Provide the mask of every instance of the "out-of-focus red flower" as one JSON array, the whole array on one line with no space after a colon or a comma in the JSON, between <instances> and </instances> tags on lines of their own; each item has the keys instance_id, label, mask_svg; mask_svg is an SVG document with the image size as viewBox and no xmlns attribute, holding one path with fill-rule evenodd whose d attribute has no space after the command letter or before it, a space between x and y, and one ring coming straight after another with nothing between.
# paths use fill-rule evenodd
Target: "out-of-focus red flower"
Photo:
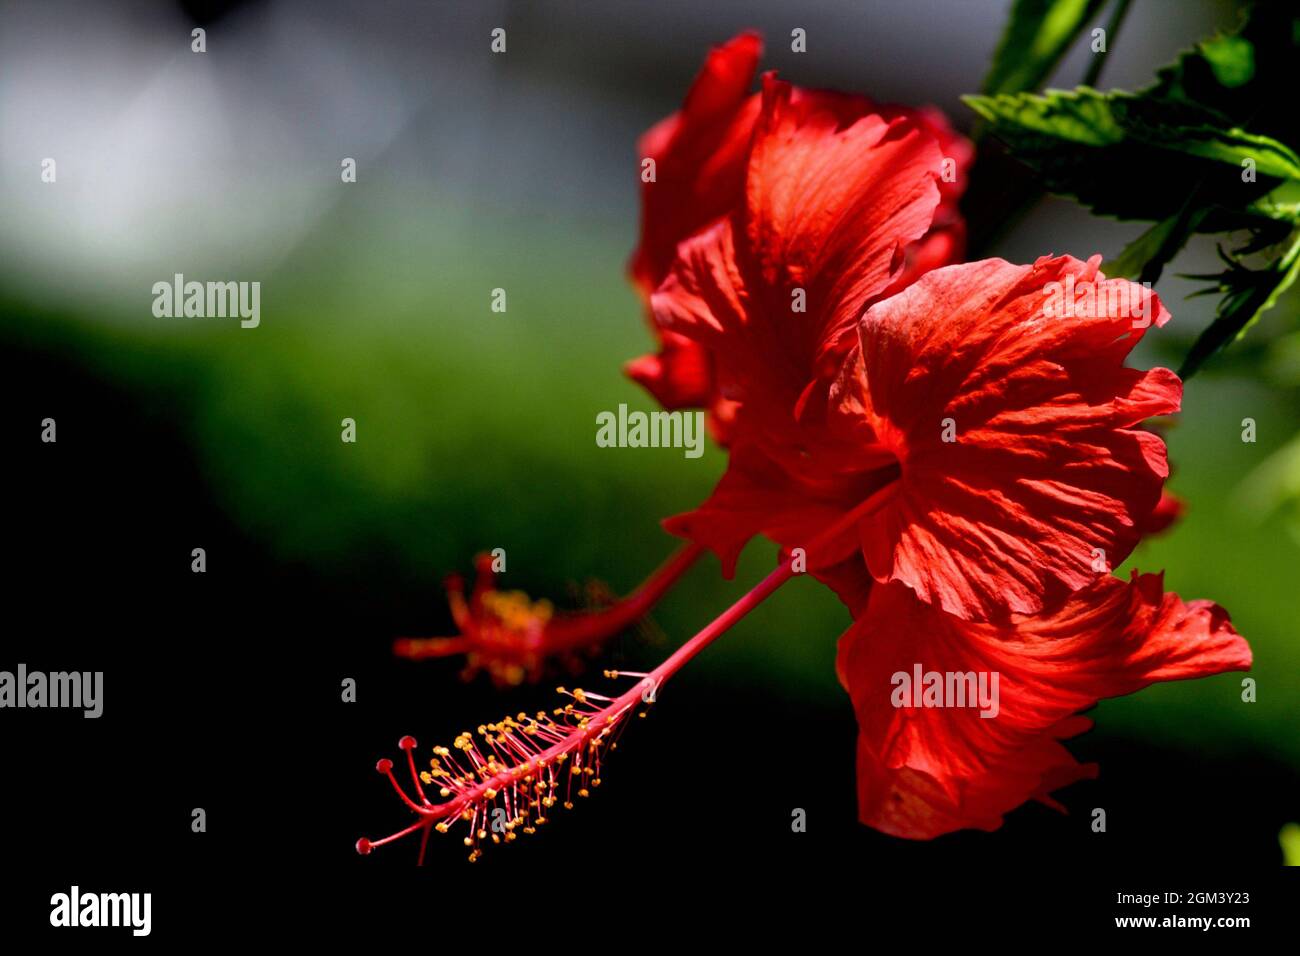
<instances>
[{"instance_id":1,"label":"out-of-focus red flower","mask_svg":"<svg viewBox=\"0 0 1300 956\"><path fill-rule=\"evenodd\" d=\"M1186 511L1186 502L1179 496L1166 489L1162 493L1156 506L1148 517L1143 526L1143 534L1148 536L1161 534L1166 531L1182 517Z\"/></svg>"},{"instance_id":2,"label":"out-of-focus red flower","mask_svg":"<svg viewBox=\"0 0 1300 956\"><path fill-rule=\"evenodd\" d=\"M441 637L397 638L393 645L394 655L414 660L455 656L465 657L465 680L485 670L497 686L511 686L538 679L560 666L576 671L586 656L598 650L604 641L638 622L696 560L701 551L695 546L683 546L627 597L615 599L602 589L595 608L579 612L556 612L549 600L532 601L524 591L505 591L497 588L492 556L484 552L476 557L477 577L467 600L462 577L455 573L445 581L448 599L457 635Z\"/></svg>"},{"instance_id":3,"label":"out-of-focus red flower","mask_svg":"<svg viewBox=\"0 0 1300 956\"><path fill-rule=\"evenodd\" d=\"M1252 654L1221 608L1208 601L1183 602L1176 594L1163 592L1162 576L1135 574L1129 582L1105 575L1051 612L995 624L964 621L918 600L914 592L897 583L873 587L867 608L840 640L836 671L852 698L860 727L858 750L859 811L863 823L898 836L926 839L960 828L997 829L1004 813L1033 798L1057 806L1048 793L1078 779L1095 775L1096 767L1078 763L1058 741L1088 728L1091 721L1076 715L1101 699L1130 693L1158 681L1196 678L1250 667ZM983 717L977 705L915 706L917 698L898 693L905 683L897 674L914 675L917 671L942 675L998 675L995 716Z\"/></svg>"},{"instance_id":4,"label":"out-of-focus red flower","mask_svg":"<svg viewBox=\"0 0 1300 956\"><path fill-rule=\"evenodd\" d=\"M751 149L763 110L763 95L750 92L762 48L758 34L744 33L710 52L680 111L652 127L639 142L640 157L655 160L655 180L643 182L641 238L628 267L636 286L647 299L668 275L680 243L745 204L757 162L766 167L757 174L778 178L782 171L772 163L777 149L770 121L763 131L767 154L756 159ZM802 89L783 84L783 113L791 121L783 131L807 135L800 154L805 159L834 131L851 127L870 115L886 123L897 119L934 137L947 167L937 162L931 172L938 175L939 203L931 206L925 226L910 236L879 236L881 244L907 240L887 282L870 291L874 295L899 289L930 268L958 260L964 251L965 227L957 208L973 153L972 144L954 132L938 110L875 104L863 96ZM625 370L666 408L703 407L710 409L710 425L716 439L726 444L731 438L730 424L737 412L733 397L716 381L715 355L696 341L655 324L661 350L628 363ZM850 171L841 157L837 171ZM865 145L866 136L855 136L852 141ZM791 312L788 299L782 306L784 314Z\"/></svg>"},{"instance_id":5,"label":"out-of-focus red flower","mask_svg":"<svg viewBox=\"0 0 1300 956\"><path fill-rule=\"evenodd\" d=\"M727 472L709 500L694 512L669 520L669 529L717 551L729 569L748 538L761 531L788 548L808 541L834 517L857 511L855 529L807 560L814 573L860 551L872 580L903 582L923 600L970 620L1002 619L1052 606L1116 566L1131 552L1158 500L1167 470L1164 443L1138 426L1144 419L1178 410L1182 384L1169 370L1136 371L1122 364L1147 325L1164 325L1169 316L1151 292L1125 280L1107 280L1098 271L1099 256L1087 262L1060 256L1022 267L993 259L931 271L903 292L873 305L860 322L859 342L848 351L820 412L807 413L788 442L766 442L764 456L733 452ZM746 323L749 298L715 288L740 270L683 261L681 282L696 287L689 301L709 303L723 329ZM1049 316L1050 289L1075 289L1070 317ZM1126 301L1144 319L1088 307L1085 298ZM716 303L725 295L742 304L740 317ZM676 293L671 278L656 296L656 305ZM773 433L781 434L787 421L774 415ZM701 336L723 349L713 330Z\"/></svg>"}]
</instances>

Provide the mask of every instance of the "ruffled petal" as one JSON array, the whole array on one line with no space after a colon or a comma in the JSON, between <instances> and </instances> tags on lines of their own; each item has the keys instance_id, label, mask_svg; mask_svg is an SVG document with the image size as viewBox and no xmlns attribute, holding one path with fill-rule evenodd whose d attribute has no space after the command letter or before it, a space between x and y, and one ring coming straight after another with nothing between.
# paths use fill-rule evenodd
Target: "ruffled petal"
<instances>
[{"instance_id":1,"label":"ruffled petal","mask_svg":"<svg viewBox=\"0 0 1300 956\"><path fill-rule=\"evenodd\" d=\"M701 342L714 352L722 394L749 404L761 400L788 410L819 370L833 368L828 356L840 353L863 307L903 270L905 245L926 233L938 201L939 152L933 138L905 119L887 122L873 113L843 127L840 109L821 108L817 97L803 97L793 106L791 86L767 76L749 160L745 210L681 244L672 270L650 301L659 326Z\"/></svg>"},{"instance_id":2,"label":"ruffled petal","mask_svg":"<svg viewBox=\"0 0 1300 956\"><path fill-rule=\"evenodd\" d=\"M1020 267L995 259L934 270L900 293L873 306L860 322L860 348L849 355L831 396L831 413L846 428L865 420L880 442L898 457L902 471L896 495L859 523L865 560L878 581L902 581L924 600L971 620L1005 619L1010 613L1035 613L1114 568L1131 552L1159 498L1168 471L1163 440L1135 425L1179 408L1182 383L1166 368L1143 372L1123 367L1123 360L1148 325L1167 322L1168 314L1149 290L1124 280L1107 280L1096 270L1100 256L1086 263L1066 256ZM1090 308L1081 297L1091 288L1093 300L1128 302L1127 308ZM1052 290L1059 285L1077 293L1068 303Z\"/></svg>"},{"instance_id":3,"label":"ruffled petal","mask_svg":"<svg viewBox=\"0 0 1300 956\"><path fill-rule=\"evenodd\" d=\"M945 789L931 776L906 766L894 768L884 764L866 733L860 733L857 750L857 771L859 818L865 824L890 835L912 839L930 839L961 829L997 830L1002 824L1004 815L1032 799L1062 809L1048 794L1077 781L1097 776L1097 765L1078 763L1059 741L1087 729L1090 723L1086 718L1076 718L1032 739L1016 752L993 760L987 773L967 780L956 795Z\"/></svg>"},{"instance_id":4,"label":"ruffled petal","mask_svg":"<svg viewBox=\"0 0 1300 956\"><path fill-rule=\"evenodd\" d=\"M859 768L864 820L873 825L890 813L896 789L908 800L935 804L938 818L953 821L959 808L973 808L968 822L948 827L997 825L985 811L1002 812L1045 793L1042 782L1073 773L1074 762L1053 742L1076 714L1104 698L1128 694L1157 681L1195 678L1251 666L1251 652L1222 609L1208 601L1183 602L1176 594L1164 592L1161 575L1134 575L1128 583L1108 575L1069 598L1057 611L1034 616L1017 616L1003 624L965 621L920 601L912 591L896 583L874 587L866 610L840 640L836 671L851 696L860 725ZM917 706L932 674L941 675L944 706ZM925 828L909 836L935 836Z\"/></svg>"},{"instance_id":5,"label":"ruffled petal","mask_svg":"<svg viewBox=\"0 0 1300 956\"><path fill-rule=\"evenodd\" d=\"M642 232L628 269L647 299L667 275L681 243L727 215L743 216L754 233L791 224L781 216L803 215L816 229L838 231L839 245L850 239L870 246L868 232L881 228L896 235L876 235L875 255L847 256L823 269L823 288L803 291L805 311L813 300L840 295L839 312L826 306L773 335L758 331L775 349L764 350L761 341L735 351L751 353L749 362L737 355L730 381L715 381L717 362L703 362L659 326L660 352L628 363L627 372L669 408L696 404L709 409L711 432L727 439L743 381L749 381L752 402L756 376L766 375L758 389L769 407L785 414L813 374L807 363L820 364L816 373L829 380L852 336L847 334L865 302L860 296L896 290L928 270L961 257L965 230L957 205L973 155L973 144L954 132L938 109L876 104L861 95L796 88L767 77L763 95L748 93L762 48L758 35L746 32L710 52L680 111L652 127L639 142L641 156L656 161L655 181L642 184ZM908 178L917 159L896 139L935 144L944 161L939 169L929 169L923 189L938 171L938 208L922 214L927 202L890 209L901 193L918 185ZM830 163L805 169L802 197L773 190L773 177L783 176L783 145L773 139L789 132L802 139L803 157L823 155ZM785 285L768 296L777 300L776 318L795 314L787 275L772 277ZM790 261L796 277L812 282L819 263ZM803 236L806 252L819 255L836 247L819 248L817 234ZM835 267L867 267L836 285ZM756 129L767 137L762 151L751 151ZM872 151L854 166L852 150L869 145ZM830 175L829 187L806 177ZM883 286L878 273L884 268L892 276ZM768 236L769 252L782 255ZM818 341L817 327L826 331L825 341ZM869 143L883 131L884 142Z\"/></svg>"}]
</instances>

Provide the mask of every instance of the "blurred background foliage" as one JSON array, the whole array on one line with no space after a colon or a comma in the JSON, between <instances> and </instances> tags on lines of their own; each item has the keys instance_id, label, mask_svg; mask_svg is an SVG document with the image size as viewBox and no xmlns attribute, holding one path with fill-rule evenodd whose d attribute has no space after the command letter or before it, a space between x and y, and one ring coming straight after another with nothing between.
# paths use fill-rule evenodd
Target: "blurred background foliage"
<instances>
[{"instance_id":1,"label":"blurred background foliage","mask_svg":"<svg viewBox=\"0 0 1300 956\"><path fill-rule=\"evenodd\" d=\"M370 600L374 625L344 637L337 656L382 654L395 632L446 633L451 624L438 582L484 548L508 549L506 585L560 600L571 583L594 576L625 592L675 547L657 522L702 500L725 462L716 448L691 461L678 450L601 450L593 444L597 411L652 404L619 370L652 343L623 270L636 232L636 134L677 105L708 46L753 25L769 40L765 65L800 83L859 90L885 100L936 103L967 130L976 118L958 97L978 91L1009 14L1007 2L918 3L811 5L794 24L780 4L480 3L370 5L266 2L205 7L209 53L189 53L193 8L126 3L127 15L85 14L74 31L55 29L67 7L56 2L10 9L28 28L0 33L0 135L3 151L0 299L6 348L59 356L183 436L205 488L233 523L278 565ZM1300 403L1300 353L1293 293L1264 318L1261 330L1189 382L1182 418L1167 434L1175 469L1170 487L1188 501L1188 513L1171 532L1142 544L1127 566L1165 571L1168 589L1221 602L1255 649L1258 704L1240 702L1240 674L1158 686L1097 708L1096 757L1116 738L1171 748L1193 760L1245 753L1300 769L1300 651L1295 632L1299 451L1293 442ZM741 688L782 708L824 708L852 721L833 669L835 643L848 618L829 591L797 579L683 674L695 687ZM1140 88L1181 49L1235 21L1234 3L1137 0L1107 54L1105 83ZM1116 256L1142 229L1045 197L983 250L1022 263L1048 253ZM261 280L261 327L244 331L235 320L154 319L151 285L180 271L189 279ZM731 584L720 580L712 558L693 571L654 615L670 647L691 634L772 565L774 547L754 542ZM1183 298L1199 285L1168 274L1158 286L1175 321L1146 340L1133 362L1175 364L1213 317L1209 300ZM1036 84L1076 85L1092 61L1078 43L1033 76ZM1214 241L1192 235L1176 271L1206 272L1215 265ZM793 24L808 29L809 53L792 55L785 41ZM487 55L489 30L507 27L509 54ZM1105 22L1105 5L1081 4L1083 28ZM39 182L42 157L59 159L57 186ZM456 667L433 664L419 679L453 682ZM358 183L340 183L341 158L358 159ZM357 444L339 442L342 418L357 420ZM508 312L490 312L490 291L507 289ZM1257 443L1242 443L1242 419L1257 421ZM634 646L629 656L654 661L663 648ZM480 718L499 709L484 683ZM408 708L430 722L428 703Z\"/></svg>"}]
</instances>

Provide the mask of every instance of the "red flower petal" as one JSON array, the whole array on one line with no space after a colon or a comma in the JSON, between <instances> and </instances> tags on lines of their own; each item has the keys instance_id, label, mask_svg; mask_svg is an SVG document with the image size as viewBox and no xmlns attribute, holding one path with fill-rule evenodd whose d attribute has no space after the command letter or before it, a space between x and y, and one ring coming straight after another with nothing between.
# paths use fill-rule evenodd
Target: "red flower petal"
<instances>
[{"instance_id":1,"label":"red flower petal","mask_svg":"<svg viewBox=\"0 0 1300 956\"><path fill-rule=\"evenodd\" d=\"M1100 256L1086 263L1066 257L1039 260L1032 268L991 260L938 269L870 309L860 325L861 347L850 355L832 392L832 416L859 429L862 421L902 463L897 494L859 523L864 556L877 581L903 581L922 599L972 621L1036 612L1119 564L1130 553L1159 497L1167 469L1164 444L1156 435L1133 427L1148 417L1178 410L1182 383L1166 368L1143 372L1122 367L1123 360L1142 333L1141 319L1113 315L1045 316L1052 283L1074 282L1076 290L1092 287L1102 296L1131 296L1132 312L1149 307L1154 325L1169 319L1153 293L1125 280L1106 280L1096 271Z\"/></svg>"},{"instance_id":2,"label":"red flower petal","mask_svg":"<svg viewBox=\"0 0 1300 956\"><path fill-rule=\"evenodd\" d=\"M730 253L746 296L740 308L700 320L699 314L674 302L674 280L700 260L684 252L681 269L671 275L651 301L661 323L714 346L724 391L732 387L745 402L776 388L796 398L811 378L838 365L828 357L839 352L866 304L903 270L903 248L928 230L938 203L937 177L941 157L934 140L906 119L889 122L870 114L844 126L843 111L807 95L792 103L792 87L770 76L764 77L763 106L754 134L746 182L746 206L733 220ZM794 311L798 294L803 296L803 311ZM695 277L705 284L715 273Z\"/></svg>"},{"instance_id":3,"label":"red flower petal","mask_svg":"<svg viewBox=\"0 0 1300 956\"><path fill-rule=\"evenodd\" d=\"M667 274L679 241L729 212L743 188L744 161L759 103L750 91L762 50L762 40L756 33L744 33L711 51L688 93L682 109L650 129L637 144L640 157L656 161L655 182L642 182L642 238L629 267L635 281L647 296Z\"/></svg>"},{"instance_id":4,"label":"red flower petal","mask_svg":"<svg viewBox=\"0 0 1300 956\"><path fill-rule=\"evenodd\" d=\"M1162 493L1156 506L1143 524L1142 530L1144 535L1154 535L1159 534L1167 530L1182 517L1186 510L1186 503L1181 497L1166 489Z\"/></svg>"},{"instance_id":5,"label":"red flower petal","mask_svg":"<svg viewBox=\"0 0 1300 956\"><path fill-rule=\"evenodd\" d=\"M855 619L865 612L874 582L860 560L856 555L839 563L826 568L819 568L810 572L822 583L830 587L849 610Z\"/></svg>"},{"instance_id":6,"label":"red flower petal","mask_svg":"<svg viewBox=\"0 0 1300 956\"><path fill-rule=\"evenodd\" d=\"M682 336L666 332L661 334L661 349L657 355L648 354L625 364L624 370L628 377L645 387L663 407L671 410L709 405L713 386L709 355L703 347Z\"/></svg>"},{"instance_id":7,"label":"red flower petal","mask_svg":"<svg viewBox=\"0 0 1300 956\"><path fill-rule=\"evenodd\" d=\"M956 796L942 788L934 778L906 766L895 768L884 765L864 733L859 733L857 759L859 818L865 824L890 835L913 839L930 839L960 829L998 830L1004 814L1033 799L1061 809L1047 794L1071 783L1097 776L1096 764L1079 764L1058 741L1087 729L1091 722L1084 717L1072 721L1034 738L1018 751L991 761L988 772L965 781Z\"/></svg>"},{"instance_id":8,"label":"red flower petal","mask_svg":"<svg viewBox=\"0 0 1300 956\"><path fill-rule=\"evenodd\" d=\"M873 588L866 611L840 640L836 671L852 698L861 729L859 780L863 822L904 836L929 837L960 826L995 827L1000 814L1083 772L1054 741L1075 715L1103 698L1131 693L1157 681L1192 678L1250 667L1251 652L1220 607L1206 601L1182 602L1176 594L1163 592L1161 575L1134 575L1129 583L1107 576L1073 595L1054 613L1016 617L1003 624L968 622L921 602L912 591L896 583ZM912 676L918 664L922 673L998 675L996 716L982 717L978 706L899 707L897 672ZM915 830L901 829L908 820Z\"/></svg>"},{"instance_id":9,"label":"red flower petal","mask_svg":"<svg viewBox=\"0 0 1300 956\"><path fill-rule=\"evenodd\" d=\"M732 451L729 467L708 500L696 510L666 520L663 525L670 533L689 539L714 551L722 562L724 577L731 578L739 553L750 538L761 532L790 547L806 546L843 513L837 498L822 499L801 487L781 468L750 445L743 444ZM807 554L809 570L829 567L855 555L858 545L850 532L813 553Z\"/></svg>"},{"instance_id":10,"label":"red flower petal","mask_svg":"<svg viewBox=\"0 0 1300 956\"><path fill-rule=\"evenodd\" d=\"M639 143L641 157L656 160L656 181L642 184L642 237L628 267L639 290L648 297L667 275L680 243L745 204L745 181L754 161L749 148L762 107L762 97L748 93L762 48L758 35L748 32L711 51L681 110L653 127ZM875 116L874 123L895 121L927 132L950 163L945 168L946 178L938 184L941 202L934 216L934 234L908 245L897 262L891 292L929 269L961 257L965 231L957 206L973 154L973 144L954 132L938 110L875 104L863 96L795 88L769 80L767 90L778 90L787 126L844 130L865 117ZM659 329L661 353L628 363L627 372L670 408L694 404L710 409L710 429L721 442L730 438L729 418L736 411L712 379L714 365L671 342L671 337ZM853 313L836 328L837 337L857 316ZM763 161L758 172L779 172L771 162ZM818 200L816 183L808 183L808 199ZM781 302L782 314L789 314L790 300ZM819 215L817 205L808 205L807 214ZM804 150L817 151L816 143L808 142ZM801 383L789 386L797 397ZM838 360L825 359L832 371ZM709 399L698 397L707 388Z\"/></svg>"}]
</instances>

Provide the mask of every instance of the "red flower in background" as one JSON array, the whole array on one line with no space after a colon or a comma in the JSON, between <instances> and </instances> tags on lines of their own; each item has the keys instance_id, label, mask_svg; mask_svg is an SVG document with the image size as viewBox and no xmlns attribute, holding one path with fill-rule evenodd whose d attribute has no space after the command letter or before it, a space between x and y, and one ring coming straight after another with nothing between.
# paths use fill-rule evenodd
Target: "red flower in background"
<instances>
[{"instance_id":1,"label":"red flower in background","mask_svg":"<svg viewBox=\"0 0 1300 956\"><path fill-rule=\"evenodd\" d=\"M467 600L462 577L454 573L446 579L446 592L457 634L453 636L396 638L392 648L396 656L413 660L464 656L465 668L461 675L467 680L485 671L497 686L514 686L527 681L534 682L559 667L569 670L579 670L585 657L595 653L605 640L640 621L701 554L697 546L683 546L628 596L614 599L602 585L589 584L587 597L597 606L582 612L556 612L549 600L532 601L524 591L498 589L493 555L484 552L476 557L476 580Z\"/></svg>"},{"instance_id":2,"label":"red flower in background","mask_svg":"<svg viewBox=\"0 0 1300 956\"><path fill-rule=\"evenodd\" d=\"M1159 500L1143 526L1143 532L1145 536L1157 535L1166 531L1182 518L1186 510L1186 502L1180 497L1167 489L1164 489Z\"/></svg>"},{"instance_id":3,"label":"red flower in background","mask_svg":"<svg viewBox=\"0 0 1300 956\"><path fill-rule=\"evenodd\" d=\"M750 92L763 46L757 33L744 33L711 51L686 97L682 110L652 127L639 142L639 155L655 162L655 180L643 182L641 236L628 268L636 285L647 300L668 274L680 243L745 203L746 182L754 176L751 145L764 110L762 94ZM784 85L787 115L807 121L806 132L816 137L829 125L845 130L868 115L885 120L904 119L936 138L942 156L951 161L951 175L938 182L940 200L924 230L909 239L890 285L873 290L877 294L899 289L926 270L961 258L966 230L955 205L964 190L974 147L953 131L939 111L877 104L862 96L797 88ZM707 407L715 437L728 442L735 404L715 380L714 358L699 343L657 323L653 328L660 342L659 352L629 362L625 370L666 408ZM810 138L804 152L817 147ZM770 122L763 135L772 136Z\"/></svg>"},{"instance_id":4,"label":"red flower in background","mask_svg":"<svg viewBox=\"0 0 1300 956\"><path fill-rule=\"evenodd\" d=\"M840 640L836 671L853 701L859 722L858 765L859 809L862 822L898 837L929 838L960 828L997 829L1004 813L1034 798L1054 806L1049 791L1097 772L1094 765L1081 765L1057 742L1092 726L1076 714L1104 698L1131 693L1157 681L1195 678L1251 666L1251 652L1222 609L1209 601L1182 602L1176 594L1163 592L1161 575L1137 575L1128 583L1108 575L1074 594L1056 610L1036 616L1016 616L1002 624L967 622L918 600L914 592L896 583L874 587L867 608ZM924 672L998 674L997 714L983 718L976 707L896 707L894 674L911 674L917 666Z\"/></svg>"}]
</instances>

